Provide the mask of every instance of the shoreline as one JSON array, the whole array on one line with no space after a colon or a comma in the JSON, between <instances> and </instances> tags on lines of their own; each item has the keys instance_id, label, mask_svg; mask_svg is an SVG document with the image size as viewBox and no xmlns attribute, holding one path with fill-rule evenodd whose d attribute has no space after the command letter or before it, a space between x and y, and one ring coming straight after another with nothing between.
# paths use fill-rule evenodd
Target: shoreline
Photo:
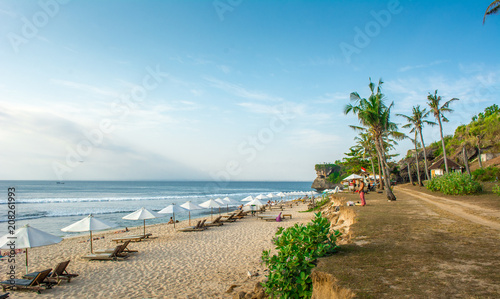
<instances>
[{"instance_id":1,"label":"shoreline","mask_svg":"<svg viewBox=\"0 0 500 299\"><path fill-rule=\"evenodd\" d=\"M292 219L287 219L281 222L270 222L259 220L255 217L248 216L233 223L226 223L219 227L211 227L201 232L178 232L174 230L173 225L162 223L146 225L146 233L151 233L157 238L135 243L130 243L128 247L139 252L122 261L87 261L80 258L91 251L87 240L90 235L71 236L66 238L59 244L29 249L30 272L53 268L59 262L70 259L71 261L67 269L69 273L76 273L80 275L69 283L64 282L52 289L42 291L41 297L59 298L76 297L111 298L127 297L136 298L232 298L233 294L243 288L252 289L255 283L264 278L264 266L259 263L262 250L274 248L271 240L278 227L288 227L298 223L308 222L313 216L313 212L299 213L307 208L303 203L284 208L283 213L292 214ZM129 232L115 233L116 229L92 233L101 239L93 240L93 249L101 249L112 248L116 246L110 239L131 234L142 233L143 225L129 228ZM24 255L16 255L17 278L24 274ZM33 292L24 291L10 291L12 298L33 298ZM191 218L191 224L195 225L198 220L205 219L210 222L210 217ZM188 219L176 223L176 228L188 226ZM8 261L1 261L2 273L7 273ZM225 291L233 284L240 285L231 294ZM260 274L255 277L247 277L247 271ZM279 209L265 213L270 215L279 214ZM2 274L2 280L7 279L6 275Z\"/></svg>"}]
</instances>

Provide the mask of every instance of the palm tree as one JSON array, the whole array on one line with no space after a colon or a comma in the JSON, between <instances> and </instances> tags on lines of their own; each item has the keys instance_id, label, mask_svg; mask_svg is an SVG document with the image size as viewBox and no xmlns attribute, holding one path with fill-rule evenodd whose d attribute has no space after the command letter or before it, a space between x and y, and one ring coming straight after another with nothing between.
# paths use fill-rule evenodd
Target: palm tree
<instances>
[{"instance_id":1,"label":"palm tree","mask_svg":"<svg viewBox=\"0 0 500 299\"><path fill-rule=\"evenodd\" d=\"M397 130L397 125L391 122L390 121L390 111L393 105L386 106L384 103L384 96L381 92L382 79L380 80L376 89L375 88L375 84L370 80L369 87L371 91L371 94L368 99L361 98L357 92L350 93L350 99L357 105L347 104L344 109L344 113L347 114L352 113L357 115L359 121L368 131L373 138L379 161L381 162L385 185L386 195L389 200L397 200L390 187L389 172L386 160L386 155L383 143L383 135Z\"/></svg>"},{"instance_id":2,"label":"palm tree","mask_svg":"<svg viewBox=\"0 0 500 299\"><path fill-rule=\"evenodd\" d=\"M375 150L371 136L367 133L360 133L358 137L357 135L354 139L357 143L358 144L353 147L352 148L361 152L363 158L369 157L372 169L372 172L375 176L375 171L373 158L373 154Z\"/></svg>"},{"instance_id":3,"label":"palm tree","mask_svg":"<svg viewBox=\"0 0 500 299\"><path fill-rule=\"evenodd\" d=\"M440 129L440 135L442 144L444 161L446 173L449 173L448 168L446 152L445 144L443 134L442 126L442 122L448 122L448 119L442 114L445 112L450 112L454 111L447 106L453 101L460 100L457 98L453 98L447 101L442 105L440 106L441 96L437 96L437 90L435 90L435 94L433 96L430 92L427 98L428 100L428 104L430 108L438 122Z\"/></svg>"},{"instance_id":4,"label":"palm tree","mask_svg":"<svg viewBox=\"0 0 500 299\"><path fill-rule=\"evenodd\" d=\"M497 1L493 1L487 8L483 18L483 23L484 25L487 15L496 14L500 12L500 0L495 0Z\"/></svg>"},{"instance_id":5,"label":"palm tree","mask_svg":"<svg viewBox=\"0 0 500 299\"><path fill-rule=\"evenodd\" d=\"M415 147L415 151L416 169L418 181L418 185L422 187L423 185L421 178L419 166L418 151L418 150L417 131L415 129L414 134L415 132L415 138L413 139L410 138L413 143L414 143Z\"/></svg>"},{"instance_id":6,"label":"palm tree","mask_svg":"<svg viewBox=\"0 0 500 299\"><path fill-rule=\"evenodd\" d=\"M427 179L430 180L430 175L428 169L428 165L425 145L422 132L422 128L424 124L427 124L433 126L437 124L431 121L425 120L431 112L431 110L427 111L426 107L422 110L420 109L420 105L416 105L418 106L412 108L412 115L408 116L401 114L397 114L395 115L400 116L406 119L408 123L402 127L405 128L411 128L410 133L414 132L419 134L421 143L423 149L424 157L424 163L426 175ZM418 158L417 160L417 166L418 164ZM415 153L418 155L418 152Z\"/></svg>"}]
</instances>

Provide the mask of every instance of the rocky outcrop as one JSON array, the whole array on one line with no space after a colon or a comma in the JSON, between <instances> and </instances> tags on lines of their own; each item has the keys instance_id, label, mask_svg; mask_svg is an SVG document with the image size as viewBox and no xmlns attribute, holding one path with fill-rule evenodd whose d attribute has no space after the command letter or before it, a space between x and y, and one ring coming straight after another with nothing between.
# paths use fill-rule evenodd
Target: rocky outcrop
<instances>
[{"instance_id":1,"label":"rocky outcrop","mask_svg":"<svg viewBox=\"0 0 500 299\"><path fill-rule=\"evenodd\" d=\"M316 164L315 167L317 177L314 181L311 187L315 189L320 192L326 189L333 189L337 186L342 187L342 185L341 184L337 184L331 183L328 179L329 176L334 172L339 172L340 170L340 166L333 164Z\"/></svg>"}]
</instances>

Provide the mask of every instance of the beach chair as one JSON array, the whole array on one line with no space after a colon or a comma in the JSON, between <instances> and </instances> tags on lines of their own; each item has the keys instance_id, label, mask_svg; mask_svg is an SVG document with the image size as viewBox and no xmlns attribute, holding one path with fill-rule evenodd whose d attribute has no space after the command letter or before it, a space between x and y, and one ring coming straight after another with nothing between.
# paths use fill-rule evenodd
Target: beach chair
<instances>
[{"instance_id":1,"label":"beach chair","mask_svg":"<svg viewBox=\"0 0 500 299\"><path fill-rule=\"evenodd\" d=\"M40 295L42 288L42 284L44 284L46 289L51 288L51 284L48 284L43 282L47 277L52 270L53 269L48 269L38 273L33 279L13 279L0 282L3 290L5 292L7 288L12 289L26 289L35 291Z\"/></svg>"},{"instance_id":2,"label":"beach chair","mask_svg":"<svg viewBox=\"0 0 500 299\"><path fill-rule=\"evenodd\" d=\"M126 241L120 245L121 247L117 254L119 256L125 255L129 253L136 253L139 251L135 250L131 250L127 248L131 241L129 240ZM98 254L107 253L111 253L116 249L114 248L108 248L110 249L106 249L94 250L94 253Z\"/></svg>"},{"instance_id":3,"label":"beach chair","mask_svg":"<svg viewBox=\"0 0 500 299\"><path fill-rule=\"evenodd\" d=\"M83 259L92 260L111 260L115 261L118 260L122 260L128 257L128 255L120 255L122 256L117 255L121 249L121 245L116 246L116 247L112 253L107 253L89 254L87 255L82 257Z\"/></svg>"},{"instance_id":4,"label":"beach chair","mask_svg":"<svg viewBox=\"0 0 500 299\"><path fill-rule=\"evenodd\" d=\"M67 260L58 264L50 274L49 272L49 274L44 282L60 284L61 281L64 280L68 282L68 283L72 280L70 279L78 276L78 274L71 274L66 271L66 269L70 261L71 260ZM31 279L35 277L41 272L33 272L22 276L25 279Z\"/></svg>"},{"instance_id":5,"label":"beach chair","mask_svg":"<svg viewBox=\"0 0 500 299\"><path fill-rule=\"evenodd\" d=\"M203 223L205 224L203 225L208 227L212 226L219 226L223 225L223 224L222 220L221 222L222 216L218 216L214 221L210 222Z\"/></svg>"},{"instance_id":6,"label":"beach chair","mask_svg":"<svg viewBox=\"0 0 500 299\"><path fill-rule=\"evenodd\" d=\"M8 298L10 293L7 293L0 295L0 299L4 299Z\"/></svg>"},{"instance_id":7,"label":"beach chair","mask_svg":"<svg viewBox=\"0 0 500 299\"><path fill-rule=\"evenodd\" d=\"M191 226L179 229L178 230L178 231L185 232L202 231L207 229L206 225L205 227L204 225L206 221L206 219L202 220L204 221L198 221L197 225L195 226Z\"/></svg>"},{"instance_id":8,"label":"beach chair","mask_svg":"<svg viewBox=\"0 0 500 299\"><path fill-rule=\"evenodd\" d=\"M239 212L235 214L233 218L235 219L239 219L243 218L247 215L246 212L243 211L243 210L239 210L241 211L237 211Z\"/></svg>"},{"instance_id":9,"label":"beach chair","mask_svg":"<svg viewBox=\"0 0 500 299\"><path fill-rule=\"evenodd\" d=\"M146 234L130 235L121 237L113 238L112 241L114 241L117 243L122 243L127 241L134 242L140 242L145 239L146 239L153 235L150 233Z\"/></svg>"},{"instance_id":10,"label":"beach chair","mask_svg":"<svg viewBox=\"0 0 500 299\"><path fill-rule=\"evenodd\" d=\"M267 221L275 221L279 222L283 219L281 215L283 214L280 211L279 215L264 215L258 216L259 219Z\"/></svg>"}]
</instances>

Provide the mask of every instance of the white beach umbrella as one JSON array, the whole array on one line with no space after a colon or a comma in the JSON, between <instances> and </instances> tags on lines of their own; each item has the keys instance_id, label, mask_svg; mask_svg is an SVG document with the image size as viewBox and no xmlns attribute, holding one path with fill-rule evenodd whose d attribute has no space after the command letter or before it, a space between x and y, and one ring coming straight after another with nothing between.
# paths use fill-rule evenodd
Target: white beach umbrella
<instances>
[{"instance_id":1,"label":"white beach umbrella","mask_svg":"<svg viewBox=\"0 0 500 299\"><path fill-rule=\"evenodd\" d=\"M287 196L285 195L287 194L282 193L284 192L280 192L275 195L282 198Z\"/></svg>"},{"instance_id":2,"label":"white beach umbrella","mask_svg":"<svg viewBox=\"0 0 500 299\"><path fill-rule=\"evenodd\" d=\"M216 202L220 204L219 209L219 215L220 213L220 208L224 206L225 204L226 206L226 203L223 199L219 198L215 199Z\"/></svg>"},{"instance_id":3,"label":"white beach umbrella","mask_svg":"<svg viewBox=\"0 0 500 299\"><path fill-rule=\"evenodd\" d=\"M212 208L219 208L221 205L214 200L212 199L210 199L206 201L199 205L200 206L204 208L210 208L211 210L211 219L213 218L212 213L213 212Z\"/></svg>"},{"instance_id":4,"label":"white beach umbrella","mask_svg":"<svg viewBox=\"0 0 500 299\"><path fill-rule=\"evenodd\" d=\"M185 211L185 209L176 205L177 204L172 203L172 204L159 211L158 213L163 214L172 213L174 227L175 229L175 222L176 224L175 217L175 213L177 213Z\"/></svg>"},{"instance_id":5,"label":"white beach umbrella","mask_svg":"<svg viewBox=\"0 0 500 299\"><path fill-rule=\"evenodd\" d=\"M268 197L266 195L260 194L256 197L255 198L260 200L261 199L267 199Z\"/></svg>"},{"instance_id":6,"label":"white beach umbrella","mask_svg":"<svg viewBox=\"0 0 500 299\"><path fill-rule=\"evenodd\" d=\"M55 244L60 242L64 239L42 231L32 227L27 224L12 233L8 233L0 238L0 249L26 249L26 259L25 263L26 269L26 274L28 274L28 248L38 247Z\"/></svg>"},{"instance_id":7,"label":"white beach umbrella","mask_svg":"<svg viewBox=\"0 0 500 299\"><path fill-rule=\"evenodd\" d=\"M117 226L113 223L96 218L91 214L90 215L60 230L66 232L83 232L90 231L90 245L91 253L93 253L92 236L92 231L95 231L107 229Z\"/></svg>"},{"instance_id":8,"label":"white beach umbrella","mask_svg":"<svg viewBox=\"0 0 500 299\"><path fill-rule=\"evenodd\" d=\"M143 233L145 236L145 223L146 219L151 219L163 217L163 215L161 215L153 211L149 210L144 207L143 207L138 210L130 214L123 217L122 218L122 219L131 220L143 220L143 227L144 225Z\"/></svg>"},{"instance_id":9,"label":"white beach umbrella","mask_svg":"<svg viewBox=\"0 0 500 299\"><path fill-rule=\"evenodd\" d=\"M266 195L269 199L270 198L277 197L271 193L270 193Z\"/></svg>"},{"instance_id":10,"label":"white beach umbrella","mask_svg":"<svg viewBox=\"0 0 500 299\"><path fill-rule=\"evenodd\" d=\"M253 205L258 206L262 206L267 205L260 200L261 199L256 198L250 202L246 203L245 206L249 206Z\"/></svg>"},{"instance_id":11,"label":"white beach umbrella","mask_svg":"<svg viewBox=\"0 0 500 299\"><path fill-rule=\"evenodd\" d=\"M180 205L180 207L184 208L184 209L188 210L189 214L189 225L191 225L190 222L190 211L192 210L196 210L201 209L203 208L199 206L195 204L194 205L191 201L187 201L186 203Z\"/></svg>"},{"instance_id":12,"label":"white beach umbrella","mask_svg":"<svg viewBox=\"0 0 500 299\"><path fill-rule=\"evenodd\" d=\"M229 205L236 206L237 206L241 203L228 197L225 197L223 200L227 207L227 211L228 211L228 207Z\"/></svg>"},{"instance_id":13,"label":"white beach umbrella","mask_svg":"<svg viewBox=\"0 0 500 299\"><path fill-rule=\"evenodd\" d=\"M241 200L242 201L252 201L253 199L253 197L251 196L247 196L247 197Z\"/></svg>"}]
</instances>

